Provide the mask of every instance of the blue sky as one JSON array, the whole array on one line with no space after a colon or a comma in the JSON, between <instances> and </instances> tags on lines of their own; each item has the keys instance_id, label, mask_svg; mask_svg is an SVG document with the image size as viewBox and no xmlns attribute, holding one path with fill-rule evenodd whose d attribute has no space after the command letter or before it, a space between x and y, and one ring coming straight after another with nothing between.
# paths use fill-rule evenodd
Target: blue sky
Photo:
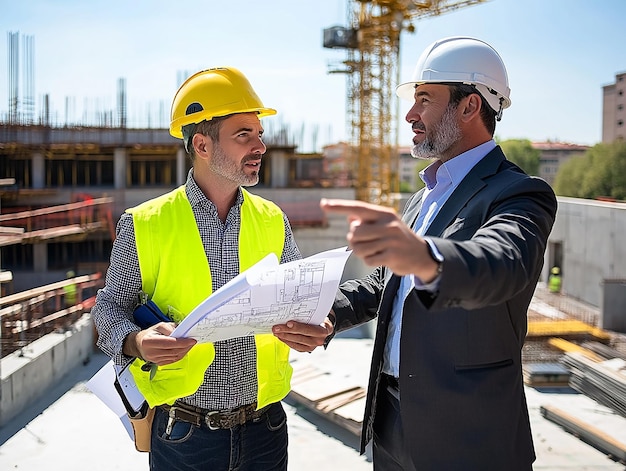
<instances>
[{"instance_id":1,"label":"blue sky","mask_svg":"<svg viewBox=\"0 0 626 471\"><path fill-rule=\"evenodd\" d=\"M71 97L71 118L78 119L83 112L116 108L117 79L126 78L129 125L150 114L153 128L167 114L181 74L226 64L243 70L266 105L277 109L280 115L263 120L267 129L286 124L293 135L304 137L303 151L346 138L346 76L328 74L329 64L346 58L343 51L322 48L322 29L347 23L348 0L296 0L179 2L150 0L0 0L0 64L7 65L8 32L35 37L35 99L39 108L44 94L48 94L55 119L64 122L66 97ZM550 140L591 145L601 141L602 111L602 86L615 82L615 74L626 71L626 0L492 0L435 17L416 21L416 34L404 33L401 40L401 81L408 79L422 50L433 41L446 36L467 35L486 40L500 53L508 69L512 103L495 131L500 139L527 138L536 141ZM0 71L0 115L5 116L8 110L7 66ZM399 145L410 145L411 132L408 124L400 123ZM401 120L409 107L409 102L400 102Z\"/></svg>"}]
</instances>

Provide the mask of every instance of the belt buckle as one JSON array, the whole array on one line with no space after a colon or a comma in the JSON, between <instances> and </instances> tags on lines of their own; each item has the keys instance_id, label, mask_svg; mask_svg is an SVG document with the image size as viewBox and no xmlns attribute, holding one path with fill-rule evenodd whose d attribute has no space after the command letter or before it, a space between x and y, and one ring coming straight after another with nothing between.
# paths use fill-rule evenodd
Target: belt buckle
<instances>
[{"instance_id":1,"label":"belt buckle","mask_svg":"<svg viewBox=\"0 0 626 471\"><path fill-rule=\"evenodd\" d=\"M236 425L243 425L247 422L249 418L254 417L254 411L249 411L249 406L244 406L227 412L213 411L207 413L205 417L205 423L210 430L214 430L230 428L234 427ZM212 425L212 420L215 425Z\"/></svg>"},{"instance_id":2,"label":"belt buckle","mask_svg":"<svg viewBox=\"0 0 626 471\"><path fill-rule=\"evenodd\" d=\"M208 428L213 431L219 430L221 428L218 426L213 426L211 423L211 417L215 415L219 415L219 411L211 411L206 414L205 418L205 422Z\"/></svg>"}]
</instances>

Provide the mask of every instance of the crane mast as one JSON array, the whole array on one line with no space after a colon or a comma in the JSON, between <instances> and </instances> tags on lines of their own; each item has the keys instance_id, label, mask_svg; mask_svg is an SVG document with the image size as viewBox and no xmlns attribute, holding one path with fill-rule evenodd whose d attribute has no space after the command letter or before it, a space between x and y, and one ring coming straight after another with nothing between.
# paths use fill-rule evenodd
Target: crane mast
<instances>
[{"instance_id":1,"label":"crane mast","mask_svg":"<svg viewBox=\"0 0 626 471\"><path fill-rule=\"evenodd\" d=\"M356 199L392 207L397 206L399 187L397 142L398 138L398 104L394 91L399 79L400 36L403 31L414 32L413 20L435 16L463 7L479 3L486 0L350 0L349 27L333 27L324 30L324 47L347 49L347 56L341 69L336 69L329 72L347 74L347 106L348 122L351 132L351 158L355 175Z\"/></svg>"}]
</instances>

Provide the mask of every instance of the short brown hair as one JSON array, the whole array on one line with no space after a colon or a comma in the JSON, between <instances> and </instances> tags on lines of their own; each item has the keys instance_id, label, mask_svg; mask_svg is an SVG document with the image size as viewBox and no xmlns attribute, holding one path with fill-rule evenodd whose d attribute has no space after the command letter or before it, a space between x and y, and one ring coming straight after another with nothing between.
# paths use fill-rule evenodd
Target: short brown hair
<instances>
[{"instance_id":1,"label":"short brown hair","mask_svg":"<svg viewBox=\"0 0 626 471\"><path fill-rule=\"evenodd\" d=\"M214 143L219 142L219 133L223 121L231 115L226 115L228 116L215 117L210 120L204 120L196 124L191 124L183 127L183 136L186 150L193 162L195 159L195 153L191 141L195 134L201 134L210 137Z\"/></svg>"},{"instance_id":2,"label":"short brown hair","mask_svg":"<svg viewBox=\"0 0 626 471\"><path fill-rule=\"evenodd\" d=\"M482 104L481 103L480 115L485 126L492 136L495 134L496 120L496 111L491 108L491 107L479 91L472 85L460 83L455 83L453 84L448 84L450 91L450 97L449 104L457 106L463 98L472 94L477 94L480 96Z\"/></svg>"}]
</instances>

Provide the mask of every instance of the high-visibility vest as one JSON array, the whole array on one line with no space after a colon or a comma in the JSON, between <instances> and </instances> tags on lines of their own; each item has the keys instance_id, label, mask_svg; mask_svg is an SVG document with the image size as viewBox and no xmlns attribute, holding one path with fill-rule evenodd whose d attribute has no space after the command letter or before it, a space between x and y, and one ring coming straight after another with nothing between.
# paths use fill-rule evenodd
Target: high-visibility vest
<instances>
[{"instance_id":1,"label":"high-visibility vest","mask_svg":"<svg viewBox=\"0 0 626 471\"><path fill-rule=\"evenodd\" d=\"M561 279L560 275L556 274L551 274L549 277L548 288L549 286L549 291L553 293L557 293L561 291Z\"/></svg>"},{"instance_id":2,"label":"high-visibility vest","mask_svg":"<svg viewBox=\"0 0 626 471\"><path fill-rule=\"evenodd\" d=\"M77 296L77 289L76 284L71 284L63 287L65 301L66 305L72 305L76 304Z\"/></svg>"},{"instance_id":3,"label":"high-visibility vest","mask_svg":"<svg viewBox=\"0 0 626 471\"><path fill-rule=\"evenodd\" d=\"M171 192L127 210L133 217L137 250L143 289L164 313L170 312L174 322L180 322L183 318L212 293L212 281L210 269L193 212L185 192L186 187L182 186ZM212 343L195 344L182 360L158 368L151 380L149 371L140 369L146 363L138 358L129 366L138 387L151 407L162 404L173 404L176 399L190 395L196 392L204 380L205 371L215 358L215 351ZM282 211L273 203L242 189L244 200L241 209L241 221L239 235L239 272L247 269L270 253L274 253L280 261L285 241L285 229ZM255 335L258 386L257 401L258 409L282 399L289 393L292 368L289 362L289 347L271 334Z\"/></svg>"}]
</instances>

